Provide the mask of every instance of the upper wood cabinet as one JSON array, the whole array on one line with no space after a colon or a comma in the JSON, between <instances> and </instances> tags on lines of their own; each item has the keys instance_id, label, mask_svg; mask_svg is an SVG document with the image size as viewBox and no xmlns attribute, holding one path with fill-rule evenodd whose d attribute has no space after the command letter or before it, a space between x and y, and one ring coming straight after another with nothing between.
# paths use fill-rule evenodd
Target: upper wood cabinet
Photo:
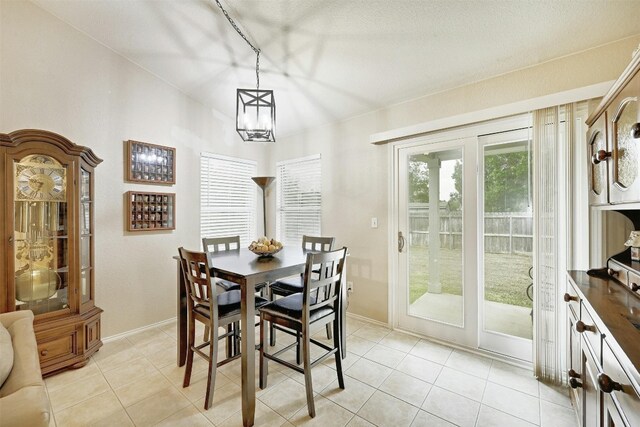
<instances>
[{"instance_id":1,"label":"upper wood cabinet","mask_svg":"<svg viewBox=\"0 0 640 427\"><path fill-rule=\"evenodd\" d=\"M100 315L102 310L95 306L94 239L94 168L102 161L88 148L76 145L60 135L42 130L22 130L0 135L0 180L3 184L0 188L0 223L4 225L0 229L0 312L30 310L35 314L34 325L43 375L69 367L83 365L102 344L100 338Z\"/></svg>"},{"instance_id":2,"label":"upper wood cabinet","mask_svg":"<svg viewBox=\"0 0 640 427\"><path fill-rule=\"evenodd\" d=\"M635 203L640 203L640 52L638 52L624 72L605 96L597 108L589 117L586 122L589 127L588 139L589 149L589 171L590 203L593 205ZM606 185L602 185L602 174L607 176Z\"/></svg>"},{"instance_id":3,"label":"upper wood cabinet","mask_svg":"<svg viewBox=\"0 0 640 427\"><path fill-rule=\"evenodd\" d=\"M606 205L609 201L608 176L608 166L610 157L606 157L607 151L607 129L606 112L590 127L587 135L589 162L588 174L589 186L589 200L591 205Z\"/></svg>"}]
</instances>

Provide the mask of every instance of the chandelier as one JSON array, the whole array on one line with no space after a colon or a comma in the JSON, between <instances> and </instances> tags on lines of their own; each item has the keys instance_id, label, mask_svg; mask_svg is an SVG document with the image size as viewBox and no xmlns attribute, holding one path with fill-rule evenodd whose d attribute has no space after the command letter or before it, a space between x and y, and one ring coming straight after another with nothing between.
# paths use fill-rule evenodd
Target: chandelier
<instances>
[{"instance_id":1,"label":"chandelier","mask_svg":"<svg viewBox=\"0 0 640 427\"><path fill-rule=\"evenodd\" d=\"M275 127L276 119L274 94L272 90L260 90L259 64L260 58L260 50L253 45L242 32L218 0L214 0L236 32L240 35L256 54L256 89L237 89L236 104L236 130L244 141L251 142L275 142Z\"/></svg>"}]
</instances>

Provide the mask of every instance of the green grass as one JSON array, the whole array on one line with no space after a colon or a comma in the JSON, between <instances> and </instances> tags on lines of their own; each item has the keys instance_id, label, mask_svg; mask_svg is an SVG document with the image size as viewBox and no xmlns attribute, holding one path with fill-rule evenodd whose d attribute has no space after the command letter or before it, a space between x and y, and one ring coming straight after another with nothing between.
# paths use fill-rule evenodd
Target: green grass
<instances>
[{"instance_id":1,"label":"green grass","mask_svg":"<svg viewBox=\"0 0 640 427\"><path fill-rule=\"evenodd\" d=\"M528 275L528 271L532 264L532 257L527 255L505 254L486 254L485 269L485 284L486 300L525 307L531 307L532 305L526 294L526 290L531 281ZM442 248L440 252L439 264L441 273L440 278L443 293L462 295L462 255L460 250L451 250ZM411 246L409 251L410 261L410 303L412 303L427 292L429 273L429 256L427 247Z\"/></svg>"}]
</instances>

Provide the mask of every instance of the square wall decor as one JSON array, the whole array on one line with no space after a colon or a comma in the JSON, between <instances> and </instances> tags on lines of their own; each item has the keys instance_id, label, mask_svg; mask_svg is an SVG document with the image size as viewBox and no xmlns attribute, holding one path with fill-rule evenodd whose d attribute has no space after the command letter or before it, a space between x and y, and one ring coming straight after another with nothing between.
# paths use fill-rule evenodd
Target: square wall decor
<instances>
[{"instance_id":1,"label":"square wall decor","mask_svg":"<svg viewBox=\"0 0 640 427\"><path fill-rule=\"evenodd\" d=\"M140 192L136 191L129 191L125 193L125 215L127 227L127 231L150 231L175 230L175 193Z\"/></svg>"},{"instance_id":2,"label":"square wall decor","mask_svg":"<svg viewBox=\"0 0 640 427\"><path fill-rule=\"evenodd\" d=\"M175 148L171 147L151 144L137 141L130 140L125 142L126 149L125 160L126 158L125 171L126 181L133 182L164 185L171 185L175 184Z\"/></svg>"}]
</instances>

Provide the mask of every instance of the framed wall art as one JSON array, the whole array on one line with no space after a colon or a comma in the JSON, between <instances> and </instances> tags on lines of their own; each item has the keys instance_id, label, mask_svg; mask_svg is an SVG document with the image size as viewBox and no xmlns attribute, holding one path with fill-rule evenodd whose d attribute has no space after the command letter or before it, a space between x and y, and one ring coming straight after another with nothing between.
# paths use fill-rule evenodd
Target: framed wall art
<instances>
[{"instance_id":1,"label":"framed wall art","mask_svg":"<svg viewBox=\"0 0 640 427\"><path fill-rule=\"evenodd\" d=\"M125 214L127 231L150 231L175 230L175 193L140 192L136 191L129 191L125 193Z\"/></svg>"},{"instance_id":2,"label":"framed wall art","mask_svg":"<svg viewBox=\"0 0 640 427\"><path fill-rule=\"evenodd\" d=\"M126 161L125 168L125 179L130 182L165 185L171 185L175 184L175 174L176 150L172 147L157 145L131 140L125 141L126 150L125 157Z\"/></svg>"}]
</instances>

